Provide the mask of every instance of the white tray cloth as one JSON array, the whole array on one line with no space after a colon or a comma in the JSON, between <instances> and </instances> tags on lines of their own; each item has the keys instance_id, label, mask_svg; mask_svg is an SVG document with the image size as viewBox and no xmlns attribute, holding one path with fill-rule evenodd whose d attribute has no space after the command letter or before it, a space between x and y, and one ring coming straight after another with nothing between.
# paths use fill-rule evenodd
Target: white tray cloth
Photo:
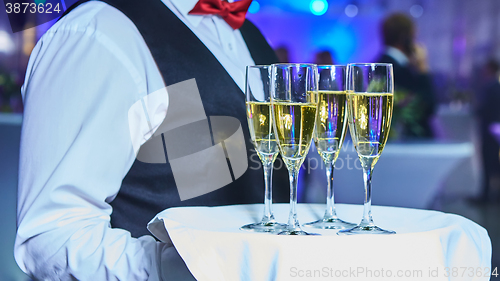
<instances>
[{"instance_id":1,"label":"white tray cloth","mask_svg":"<svg viewBox=\"0 0 500 281\"><path fill-rule=\"evenodd\" d=\"M148 225L149 230L159 239L165 242L172 242L195 278L200 281L275 280L387 280L390 274L394 280L450 280L447 276L453 274L454 269L459 277L451 280L489 280L486 274L491 266L491 242L485 229L473 222L461 216L434 211L391 207L373 206L372 211L375 223L380 227L396 231L397 235L367 235L339 236L332 230L317 230L303 227L304 230L322 234L322 236L280 236L269 234L243 232L238 228L245 224L259 221L262 215L263 204L216 207L192 207L170 208L158 214ZM324 204L298 204L299 222L304 223L323 217ZM340 217L351 222L359 222L362 215L362 205L337 204L337 212ZM287 222L289 204L274 204L274 212L278 221ZM469 277L473 272L475 277Z\"/></svg>"}]
</instances>

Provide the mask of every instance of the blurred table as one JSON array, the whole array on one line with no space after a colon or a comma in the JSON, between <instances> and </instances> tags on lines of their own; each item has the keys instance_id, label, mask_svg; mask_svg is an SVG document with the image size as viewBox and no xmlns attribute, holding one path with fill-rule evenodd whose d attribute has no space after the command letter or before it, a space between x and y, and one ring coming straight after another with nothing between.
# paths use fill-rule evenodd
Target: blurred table
<instances>
[{"instance_id":1,"label":"blurred table","mask_svg":"<svg viewBox=\"0 0 500 281\"><path fill-rule=\"evenodd\" d=\"M425 142L388 143L374 169L373 180L373 204L415 208L430 208L438 196L445 193L454 196L473 196L476 192L479 180L478 172L471 168L474 155L474 145L470 142L458 142L429 141ZM360 163L356 152L350 140L345 142L336 164L334 175L335 198L337 202L361 204L364 198L363 175ZM322 162L314 148L312 148L306 161L307 168L300 172L304 174L302 184L305 201L320 203L325 202L326 190L326 178ZM461 181L450 188L448 182L453 180L460 177Z\"/></svg>"},{"instance_id":2,"label":"blurred table","mask_svg":"<svg viewBox=\"0 0 500 281\"><path fill-rule=\"evenodd\" d=\"M157 238L165 242L171 241L196 279L200 281L275 280L320 280L361 278L359 280L385 280L390 276L399 280L450 280L445 276L463 267L473 268L475 276L474 280L490 280L485 276L491 265L491 244L487 231L475 223L461 216L432 211L391 207L373 206L374 223L384 228L397 231L396 235L370 235L338 236L334 230L308 230L312 232L321 233L323 236L281 236L270 234L245 232L238 229L241 225L259 221L262 215L263 204L216 207L188 207L167 209L156 216L150 223L148 227ZM324 214L324 204L298 204L299 221L303 223L318 219ZM358 222L362 215L362 206L339 204L337 208L339 216L348 221ZM282 222L287 221L288 204L274 204L275 217ZM466 275L464 279L457 278L452 280L473 280Z\"/></svg>"}]
</instances>

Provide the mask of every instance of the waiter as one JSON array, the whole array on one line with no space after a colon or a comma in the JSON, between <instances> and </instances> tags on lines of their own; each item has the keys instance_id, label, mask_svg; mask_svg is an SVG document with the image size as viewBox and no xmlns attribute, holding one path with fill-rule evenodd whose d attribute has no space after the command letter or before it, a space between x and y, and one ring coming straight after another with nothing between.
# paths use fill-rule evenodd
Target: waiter
<instances>
[{"instance_id":1,"label":"waiter","mask_svg":"<svg viewBox=\"0 0 500 281\"><path fill-rule=\"evenodd\" d=\"M128 114L132 105L154 92L167 86L194 78L207 116L229 116L238 118L243 128L247 150L251 150L245 114L244 82L246 65L269 64L277 61L274 53L256 27L243 18L252 0L245 0L229 3L218 0L149 0L145 1L123 0L79 1L43 36L33 50L22 90L25 108L21 145L18 200L18 229L15 247L15 259L23 271L38 280L189 280L193 278L171 244L160 243L147 233L146 224L159 211L173 206L237 204L262 202L262 169L250 169L230 184L210 193L192 199L180 201L170 164L150 164L137 161L130 136ZM155 112L148 125L155 128L168 113L169 97L148 100L148 112ZM283 188L282 199L286 200L287 189ZM138 128L143 133L149 128Z\"/></svg>"}]
</instances>

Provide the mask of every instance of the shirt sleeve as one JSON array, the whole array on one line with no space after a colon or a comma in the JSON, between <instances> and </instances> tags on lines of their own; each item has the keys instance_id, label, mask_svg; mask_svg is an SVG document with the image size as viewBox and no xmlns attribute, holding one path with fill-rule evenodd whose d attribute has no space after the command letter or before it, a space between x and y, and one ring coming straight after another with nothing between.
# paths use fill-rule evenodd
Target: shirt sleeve
<instances>
[{"instance_id":1,"label":"shirt sleeve","mask_svg":"<svg viewBox=\"0 0 500 281\"><path fill-rule=\"evenodd\" d=\"M135 157L129 130L128 115L129 108L146 92L141 87L141 69L132 69L133 61L144 59L132 52L120 55L121 50L97 29L84 27L77 24L65 27L58 23L56 27L44 35L35 48L30 59L23 89L23 96L25 108L22 130L18 194L18 228L15 246L15 258L21 269L36 280L148 280L158 279L158 266L163 252L170 246L156 241L151 235L133 239L127 230L111 228L110 222L111 207L108 203L118 194L123 178L131 167Z\"/></svg>"}]
</instances>

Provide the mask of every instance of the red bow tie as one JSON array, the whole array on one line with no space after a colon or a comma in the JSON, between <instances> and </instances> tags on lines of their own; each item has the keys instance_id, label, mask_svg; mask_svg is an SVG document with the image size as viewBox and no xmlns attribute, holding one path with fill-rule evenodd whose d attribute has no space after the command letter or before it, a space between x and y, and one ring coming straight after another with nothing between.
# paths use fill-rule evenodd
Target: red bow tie
<instances>
[{"instance_id":1,"label":"red bow tie","mask_svg":"<svg viewBox=\"0 0 500 281\"><path fill-rule=\"evenodd\" d=\"M234 29L239 29L243 24L245 20L246 13L252 1L253 0L242 0L231 3L219 0L199 0L193 9L188 14L200 15L215 14L219 15Z\"/></svg>"}]
</instances>

